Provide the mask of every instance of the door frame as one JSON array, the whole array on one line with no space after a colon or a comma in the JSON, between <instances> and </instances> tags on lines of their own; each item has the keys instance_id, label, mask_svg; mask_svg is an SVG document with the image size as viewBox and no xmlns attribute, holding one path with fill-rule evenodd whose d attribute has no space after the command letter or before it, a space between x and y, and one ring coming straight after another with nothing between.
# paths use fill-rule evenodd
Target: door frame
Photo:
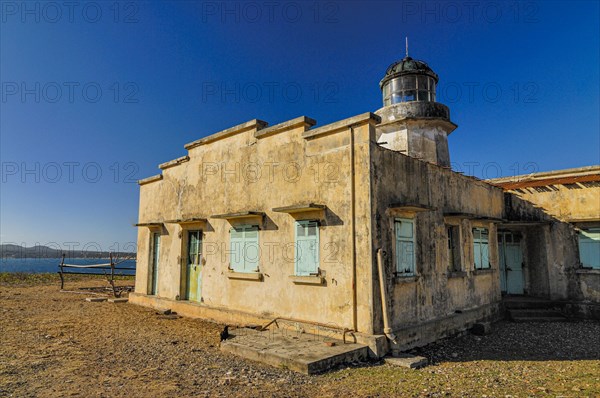
<instances>
[{"instance_id":1,"label":"door frame","mask_svg":"<svg viewBox=\"0 0 600 398\"><path fill-rule=\"evenodd\" d=\"M498 254L500 278L500 286L502 286L502 278L504 278L505 284L505 290L501 290L502 294L513 295L524 295L526 291L525 262L525 256L524 245L525 235L522 231L516 230L497 230L498 244ZM509 285L508 270L506 265L506 235L510 234L513 236L517 235L520 236L519 244L519 248L521 256L521 268L522 290L520 293L509 293Z\"/></svg>"},{"instance_id":2,"label":"door frame","mask_svg":"<svg viewBox=\"0 0 600 398\"><path fill-rule=\"evenodd\" d=\"M161 232L156 230L150 230L149 249L149 258L147 295L158 295L158 281L160 257L161 236ZM155 238L158 237L158 249L156 252L156 243Z\"/></svg>"},{"instance_id":3,"label":"door frame","mask_svg":"<svg viewBox=\"0 0 600 398\"><path fill-rule=\"evenodd\" d=\"M200 257L197 265L200 267L199 276L204 264L202 251L204 232L201 226L193 225L186 225L181 231L181 239L182 243L181 247L180 266L180 296L181 300L197 302L201 302L201 286L196 287L200 292L200 294L197 300L189 300L189 288L190 284L188 278L189 277L188 270L188 258L189 254L190 232L199 232L199 251Z\"/></svg>"}]
</instances>

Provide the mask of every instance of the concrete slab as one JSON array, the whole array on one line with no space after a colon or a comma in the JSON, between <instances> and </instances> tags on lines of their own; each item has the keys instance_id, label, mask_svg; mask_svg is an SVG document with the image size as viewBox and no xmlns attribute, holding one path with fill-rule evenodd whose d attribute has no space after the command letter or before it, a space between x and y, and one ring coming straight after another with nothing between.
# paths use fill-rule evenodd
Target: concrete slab
<instances>
[{"instance_id":1,"label":"concrete slab","mask_svg":"<svg viewBox=\"0 0 600 398\"><path fill-rule=\"evenodd\" d=\"M262 332L251 329L235 329L229 331L231 337L221 343L221 350L255 361L265 363L275 367L284 368L307 374L314 374L323 372L339 364L364 361L368 356L368 346L354 343L344 343L343 341L315 335L282 329L267 330Z\"/></svg>"},{"instance_id":2,"label":"concrete slab","mask_svg":"<svg viewBox=\"0 0 600 398\"><path fill-rule=\"evenodd\" d=\"M89 297L85 298L85 301L90 302L102 302L107 301L107 298L105 297Z\"/></svg>"},{"instance_id":3,"label":"concrete slab","mask_svg":"<svg viewBox=\"0 0 600 398\"><path fill-rule=\"evenodd\" d=\"M409 354L402 353L397 356L393 357L385 357L384 362L389 365L403 367L413 369L418 369L428 365L428 361L426 357L416 356Z\"/></svg>"},{"instance_id":4,"label":"concrete slab","mask_svg":"<svg viewBox=\"0 0 600 398\"><path fill-rule=\"evenodd\" d=\"M126 298L110 298L109 297L108 302L113 303L127 303L128 301L128 299Z\"/></svg>"}]
</instances>

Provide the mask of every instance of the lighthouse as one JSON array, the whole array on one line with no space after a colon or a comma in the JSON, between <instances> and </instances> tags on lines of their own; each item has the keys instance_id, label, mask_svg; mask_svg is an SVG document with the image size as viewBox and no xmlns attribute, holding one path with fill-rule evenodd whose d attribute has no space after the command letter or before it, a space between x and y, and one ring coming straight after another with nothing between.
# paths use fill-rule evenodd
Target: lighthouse
<instances>
[{"instance_id":1,"label":"lighthouse","mask_svg":"<svg viewBox=\"0 0 600 398\"><path fill-rule=\"evenodd\" d=\"M448 145L448 135L458 126L450 120L450 112L448 107L436 101L436 87L439 80L438 76L425 62L411 58L408 56L390 65L387 69L383 78L380 82L384 106L375 112L381 118L381 122L377 127L377 142L384 147L419 159L447 167L451 166Z\"/></svg>"}]
</instances>

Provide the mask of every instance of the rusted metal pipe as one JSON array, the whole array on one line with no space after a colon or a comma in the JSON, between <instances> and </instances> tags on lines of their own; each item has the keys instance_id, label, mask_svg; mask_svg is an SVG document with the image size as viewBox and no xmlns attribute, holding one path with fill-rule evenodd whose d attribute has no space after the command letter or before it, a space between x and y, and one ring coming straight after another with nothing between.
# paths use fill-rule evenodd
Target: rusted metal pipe
<instances>
[{"instance_id":1,"label":"rusted metal pipe","mask_svg":"<svg viewBox=\"0 0 600 398\"><path fill-rule=\"evenodd\" d=\"M388 311L387 304L387 297L385 281L386 280L384 270L382 258L382 250L380 247L377 251L377 262L379 274L380 292L382 307L382 311L384 327L383 331L387 338L395 344L397 343L397 339L389 325Z\"/></svg>"},{"instance_id":2,"label":"rusted metal pipe","mask_svg":"<svg viewBox=\"0 0 600 398\"><path fill-rule=\"evenodd\" d=\"M280 317L275 318L265 325L260 327L259 331L263 331L267 330L267 328L273 324L276 324L279 328L277 321L285 321L299 323L303 323L307 324L321 327L336 330L343 330L343 339L344 343L346 342L345 337L347 333L352 333L356 332L355 330L346 328L341 328L318 322L312 321L299 320L290 318Z\"/></svg>"},{"instance_id":3,"label":"rusted metal pipe","mask_svg":"<svg viewBox=\"0 0 600 398\"><path fill-rule=\"evenodd\" d=\"M355 173L356 175L355 166L355 136L354 125L350 127L350 152L351 174L351 238L352 270L352 325L354 330L358 330L357 298L357 267L356 242L356 206L355 202L356 198Z\"/></svg>"}]
</instances>

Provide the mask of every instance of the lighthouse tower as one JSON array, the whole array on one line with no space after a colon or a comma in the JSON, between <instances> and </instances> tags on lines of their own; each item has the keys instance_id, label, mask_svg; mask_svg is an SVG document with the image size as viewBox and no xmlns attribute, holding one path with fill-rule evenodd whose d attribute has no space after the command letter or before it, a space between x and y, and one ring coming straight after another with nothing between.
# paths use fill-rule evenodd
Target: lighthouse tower
<instances>
[{"instance_id":1,"label":"lighthouse tower","mask_svg":"<svg viewBox=\"0 0 600 398\"><path fill-rule=\"evenodd\" d=\"M375 112L381 118L381 122L377 127L377 142L384 147L417 158L443 166L450 167L450 161L447 136L458 126L450 121L450 113L448 107L436 101L436 86L438 82L438 76L425 62L413 59L407 55L405 58L390 65L380 83L383 96L383 107Z\"/></svg>"}]
</instances>

